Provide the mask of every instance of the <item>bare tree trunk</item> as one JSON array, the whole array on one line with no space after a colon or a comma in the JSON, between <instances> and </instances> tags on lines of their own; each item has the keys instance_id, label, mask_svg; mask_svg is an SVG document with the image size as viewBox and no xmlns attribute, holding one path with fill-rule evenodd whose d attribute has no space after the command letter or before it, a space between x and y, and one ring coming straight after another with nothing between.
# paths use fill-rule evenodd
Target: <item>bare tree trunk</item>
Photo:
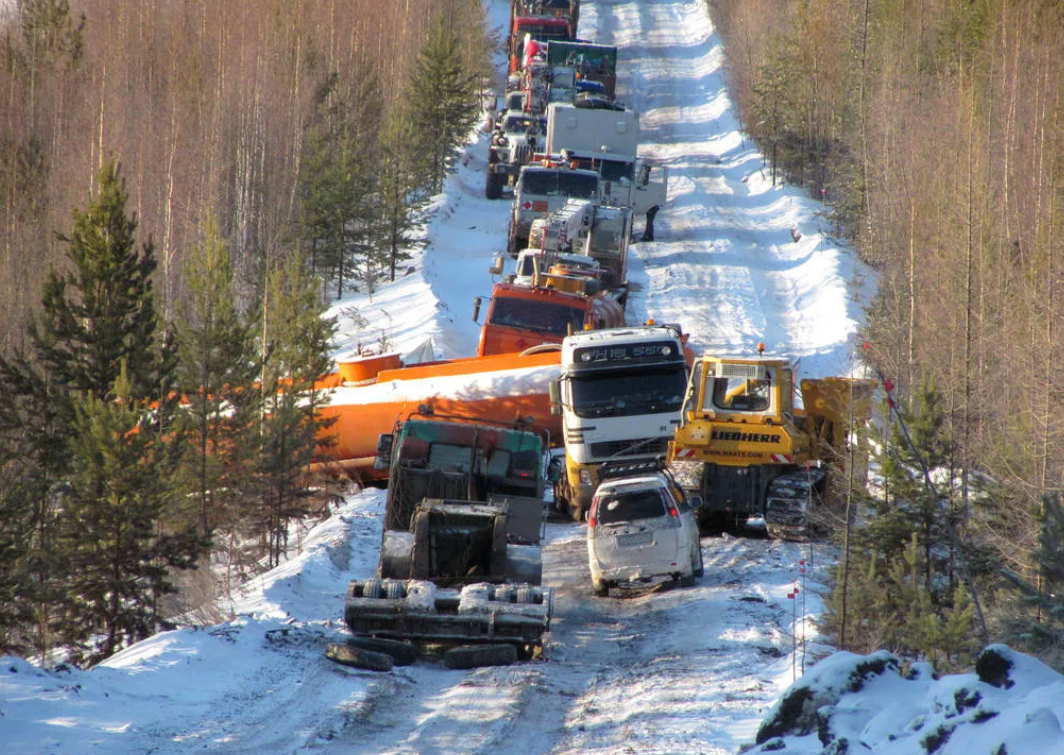
<instances>
[{"instance_id":1,"label":"bare tree trunk","mask_svg":"<svg viewBox=\"0 0 1064 755\"><path fill-rule=\"evenodd\" d=\"M907 372L908 385L912 386L914 382L915 359L916 303L915 243L915 199L910 192L909 197L908 282L908 315Z\"/></svg>"}]
</instances>

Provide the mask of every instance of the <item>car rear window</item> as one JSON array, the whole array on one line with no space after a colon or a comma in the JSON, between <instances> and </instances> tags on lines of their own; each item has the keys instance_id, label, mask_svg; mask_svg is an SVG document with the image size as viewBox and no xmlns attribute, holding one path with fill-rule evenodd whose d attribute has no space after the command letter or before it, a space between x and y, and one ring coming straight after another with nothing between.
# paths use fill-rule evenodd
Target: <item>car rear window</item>
<instances>
[{"instance_id":1,"label":"car rear window","mask_svg":"<svg viewBox=\"0 0 1064 755\"><path fill-rule=\"evenodd\" d=\"M608 494L600 499L598 506L597 518L600 523L607 524L660 517L665 515L664 501L657 490L644 490L617 494Z\"/></svg>"}]
</instances>

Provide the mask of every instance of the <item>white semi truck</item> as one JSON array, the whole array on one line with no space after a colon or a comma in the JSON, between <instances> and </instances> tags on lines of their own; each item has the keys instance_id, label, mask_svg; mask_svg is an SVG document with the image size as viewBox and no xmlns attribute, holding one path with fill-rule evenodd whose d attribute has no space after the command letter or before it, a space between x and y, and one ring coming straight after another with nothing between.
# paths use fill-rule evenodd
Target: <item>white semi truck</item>
<instances>
[{"instance_id":1,"label":"white semi truck","mask_svg":"<svg viewBox=\"0 0 1064 755\"><path fill-rule=\"evenodd\" d=\"M664 455L680 421L680 412L686 387L689 353L685 347L686 338L677 325L649 325L582 332L565 338L562 345L561 377L550 385L552 412L562 415L565 452L565 469L554 484L555 506L578 521L585 517L598 483L598 468L607 461L632 461L652 459Z\"/></svg>"}]
</instances>

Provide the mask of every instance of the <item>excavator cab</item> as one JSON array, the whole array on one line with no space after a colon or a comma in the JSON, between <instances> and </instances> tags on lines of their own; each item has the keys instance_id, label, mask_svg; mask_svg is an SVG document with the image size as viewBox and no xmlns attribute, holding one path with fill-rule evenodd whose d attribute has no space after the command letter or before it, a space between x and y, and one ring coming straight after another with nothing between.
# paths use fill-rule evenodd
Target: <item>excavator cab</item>
<instances>
[{"instance_id":1,"label":"excavator cab","mask_svg":"<svg viewBox=\"0 0 1064 755\"><path fill-rule=\"evenodd\" d=\"M717 421L778 424L793 414L792 369L786 360L718 358L707 357L697 361L692 372L683 412L683 422L709 419Z\"/></svg>"}]
</instances>

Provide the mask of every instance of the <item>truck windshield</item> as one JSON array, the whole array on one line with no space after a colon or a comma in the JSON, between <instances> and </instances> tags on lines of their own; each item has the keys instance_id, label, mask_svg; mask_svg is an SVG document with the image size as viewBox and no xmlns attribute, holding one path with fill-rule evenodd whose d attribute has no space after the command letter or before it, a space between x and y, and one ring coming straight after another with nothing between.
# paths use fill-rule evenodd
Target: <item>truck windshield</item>
<instances>
[{"instance_id":1,"label":"truck windshield","mask_svg":"<svg viewBox=\"0 0 1064 755\"><path fill-rule=\"evenodd\" d=\"M490 324L518 329L564 336L572 332L580 332L583 328L585 313L578 309L548 302L511 298L495 298L488 320Z\"/></svg>"},{"instance_id":2,"label":"truck windshield","mask_svg":"<svg viewBox=\"0 0 1064 755\"><path fill-rule=\"evenodd\" d=\"M663 413L679 413L683 399L686 386L685 368L682 363L663 367L635 370L613 371L594 374L574 376L571 382L574 413L579 417L584 418L615 417Z\"/></svg>"},{"instance_id":3,"label":"truck windshield","mask_svg":"<svg viewBox=\"0 0 1064 755\"><path fill-rule=\"evenodd\" d=\"M589 174L558 170L524 170L521 176L521 193L525 195L560 195L580 199L592 199L596 197L598 188L598 177Z\"/></svg>"},{"instance_id":4,"label":"truck windshield","mask_svg":"<svg viewBox=\"0 0 1064 755\"><path fill-rule=\"evenodd\" d=\"M610 181L618 181L624 179L631 181L634 176L634 163L630 162L611 160L604 160L599 162L599 170L603 180Z\"/></svg>"}]
</instances>

